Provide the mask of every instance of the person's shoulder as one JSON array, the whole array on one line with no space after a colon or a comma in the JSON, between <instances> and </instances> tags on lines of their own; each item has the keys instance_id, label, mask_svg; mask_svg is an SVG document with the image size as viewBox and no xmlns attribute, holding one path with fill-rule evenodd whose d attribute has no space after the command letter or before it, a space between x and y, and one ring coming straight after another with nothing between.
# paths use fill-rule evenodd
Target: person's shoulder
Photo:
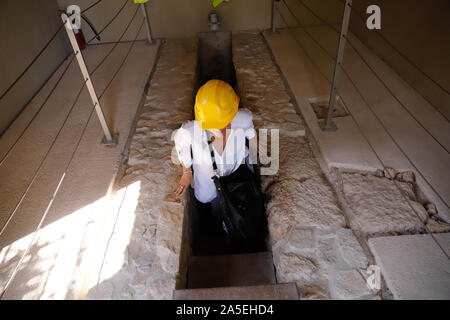
<instances>
[{"instance_id":1,"label":"person's shoulder","mask_svg":"<svg viewBox=\"0 0 450 320\"><path fill-rule=\"evenodd\" d=\"M180 129L188 130L189 131L193 131L195 127L195 120L190 120L185 122L181 125Z\"/></svg>"},{"instance_id":2,"label":"person's shoulder","mask_svg":"<svg viewBox=\"0 0 450 320\"><path fill-rule=\"evenodd\" d=\"M175 134L175 138L183 136L184 137L189 138L193 136L196 124L195 125L195 120L190 120L183 123L180 128L177 129Z\"/></svg>"},{"instance_id":3,"label":"person's shoulder","mask_svg":"<svg viewBox=\"0 0 450 320\"><path fill-rule=\"evenodd\" d=\"M237 113L234 119L234 125L236 125L238 127L247 127L251 125L252 124L253 116L252 112L249 110L245 108L240 108Z\"/></svg>"}]
</instances>

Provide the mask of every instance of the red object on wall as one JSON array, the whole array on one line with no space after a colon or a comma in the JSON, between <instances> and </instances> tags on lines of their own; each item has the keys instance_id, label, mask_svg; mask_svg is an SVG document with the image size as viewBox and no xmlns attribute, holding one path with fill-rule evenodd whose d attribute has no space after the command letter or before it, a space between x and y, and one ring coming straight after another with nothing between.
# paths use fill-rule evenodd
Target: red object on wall
<instances>
[{"instance_id":1,"label":"red object on wall","mask_svg":"<svg viewBox=\"0 0 450 320\"><path fill-rule=\"evenodd\" d=\"M71 22L73 31L79 47L81 51L82 50L85 49L86 45L86 42L82 31L81 28L79 29L73 27L75 23L75 19L74 18ZM58 10L59 12L67 14L66 10Z\"/></svg>"},{"instance_id":2,"label":"red object on wall","mask_svg":"<svg viewBox=\"0 0 450 320\"><path fill-rule=\"evenodd\" d=\"M85 49L86 45L85 39L81 29L77 29L78 32L75 31L75 29L74 29L75 37L77 41L78 45L80 49L81 50Z\"/></svg>"}]
</instances>

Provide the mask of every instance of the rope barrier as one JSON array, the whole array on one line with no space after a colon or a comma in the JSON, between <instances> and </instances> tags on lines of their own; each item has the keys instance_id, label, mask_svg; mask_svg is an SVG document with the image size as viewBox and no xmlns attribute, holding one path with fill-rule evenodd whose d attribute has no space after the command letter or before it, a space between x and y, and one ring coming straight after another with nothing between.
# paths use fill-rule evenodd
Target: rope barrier
<instances>
[{"instance_id":1,"label":"rope barrier","mask_svg":"<svg viewBox=\"0 0 450 320\"><path fill-rule=\"evenodd\" d=\"M317 65L304 47L297 39L290 29L289 25L286 21L278 7L277 8L278 12L287 26L289 31L296 42L305 53L313 64L327 81L331 84L327 77L321 70L319 66ZM384 170L386 170L386 166L378 154L368 138L357 121L352 112L347 108L348 111L354 122L378 160L383 167ZM408 204L410 208L421 222L422 220L419 214L413 206L405 193L398 184L394 177L391 177L394 184L404 199ZM345 71L342 67L341 67L344 72L361 97L367 105L369 109L375 116L379 122L381 122L372 109L366 100L353 81ZM427 231L447 257L449 260L450 257L441 245L434 236L425 223L424 226L426 231ZM312 36L312 35L307 32L305 27L301 26L312 40L317 43L322 50L324 50L327 55L334 59ZM408 158L408 159L417 171L427 183L429 185L428 181L427 181ZM345 105L346 104L344 98L341 94L340 96ZM283 4L288 8L289 8L284 0L282 0ZM287 9L291 12L293 11ZM297 17L294 15L295 19ZM439 196L440 198L439 194L435 193ZM299 23L298 18L297 21ZM393 139L391 135L391 139Z\"/></svg>"}]
</instances>

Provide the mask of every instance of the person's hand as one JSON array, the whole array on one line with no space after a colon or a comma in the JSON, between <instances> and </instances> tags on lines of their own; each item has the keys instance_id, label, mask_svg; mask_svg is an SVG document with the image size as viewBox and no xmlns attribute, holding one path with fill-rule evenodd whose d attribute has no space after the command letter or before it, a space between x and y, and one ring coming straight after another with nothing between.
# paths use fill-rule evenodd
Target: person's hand
<instances>
[{"instance_id":1,"label":"person's hand","mask_svg":"<svg viewBox=\"0 0 450 320\"><path fill-rule=\"evenodd\" d=\"M192 188L194 185L192 173L190 170L185 170L187 171L183 171L183 173L180 179L177 187L175 191L175 194L176 196L181 198L184 194L188 186L191 185Z\"/></svg>"}]
</instances>

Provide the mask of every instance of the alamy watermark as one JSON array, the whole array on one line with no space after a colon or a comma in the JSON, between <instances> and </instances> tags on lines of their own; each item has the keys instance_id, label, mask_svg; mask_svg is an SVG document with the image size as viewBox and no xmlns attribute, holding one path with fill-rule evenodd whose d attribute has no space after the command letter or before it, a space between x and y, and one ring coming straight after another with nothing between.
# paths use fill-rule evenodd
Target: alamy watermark
<instances>
[{"instance_id":1,"label":"alamy watermark","mask_svg":"<svg viewBox=\"0 0 450 320\"><path fill-rule=\"evenodd\" d=\"M221 164L235 164L236 158L236 153L245 149L238 147L244 145L246 137L252 137L249 139L248 158L248 164L260 164L260 175L273 175L277 174L279 167L280 152L279 143L279 129L260 129L256 130L252 128L245 130L240 128L226 129L228 138L224 149L220 144L223 140L220 136L219 130L212 130L214 136L218 138L217 142L220 149L224 150ZM175 145L172 150L171 159L174 164L180 164L180 161L185 162L192 162L192 164L204 164L211 165L211 157L208 144L206 131L194 126L193 135L182 128L175 130L172 134L172 140L175 140Z\"/></svg>"},{"instance_id":2,"label":"alamy watermark","mask_svg":"<svg viewBox=\"0 0 450 320\"><path fill-rule=\"evenodd\" d=\"M80 29L81 29L81 10L79 6L77 5L69 5L66 10L66 12L70 20L70 24L75 33L76 32Z\"/></svg>"},{"instance_id":3,"label":"alamy watermark","mask_svg":"<svg viewBox=\"0 0 450 320\"><path fill-rule=\"evenodd\" d=\"M366 19L366 25L369 30L377 29L381 29L381 10L379 6L377 5L371 5L367 7L366 12L366 13L371 15Z\"/></svg>"},{"instance_id":4,"label":"alamy watermark","mask_svg":"<svg viewBox=\"0 0 450 320\"><path fill-rule=\"evenodd\" d=\"M381 274L380 267L376 265L371 265L367 268L366 272L368 276L366 280L367 287L372 290L377 290L377 291L381 289Z\"/></svg>"}]
</instances>

